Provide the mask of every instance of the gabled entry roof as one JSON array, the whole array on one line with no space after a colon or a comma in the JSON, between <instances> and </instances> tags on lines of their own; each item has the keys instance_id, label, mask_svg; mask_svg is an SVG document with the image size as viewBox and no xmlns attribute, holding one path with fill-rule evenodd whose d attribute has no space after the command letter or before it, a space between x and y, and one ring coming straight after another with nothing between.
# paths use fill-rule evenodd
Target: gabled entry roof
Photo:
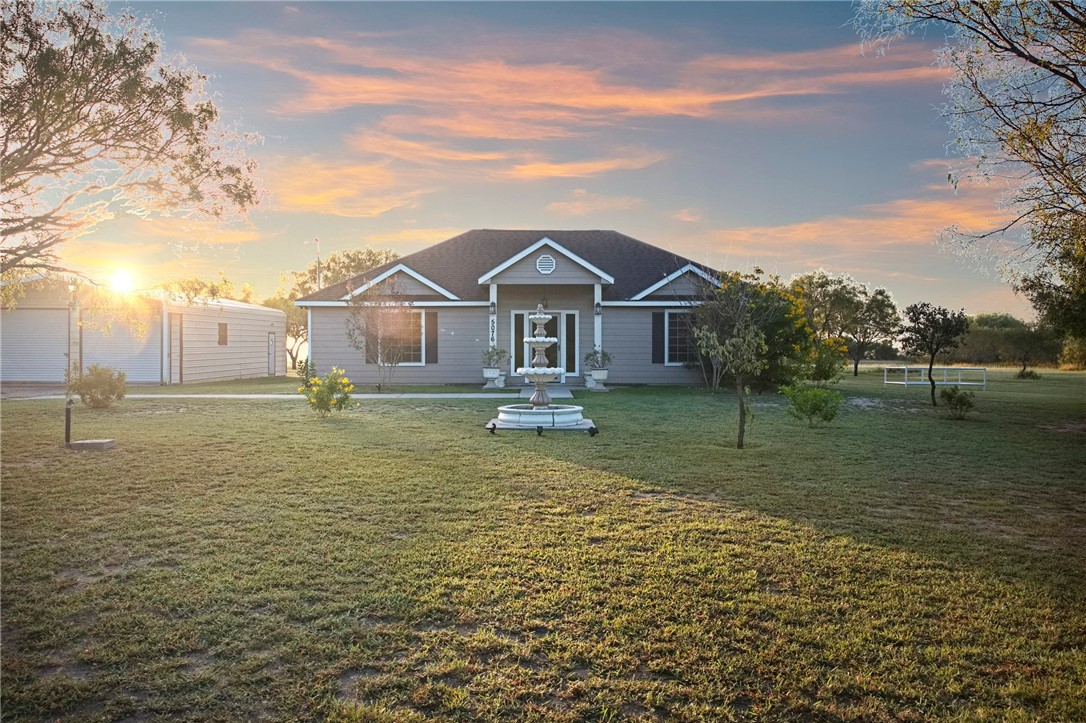
<instances>
[{"instance_id":1,"label":"gabled entry roof","mask_svg":"<svg viewBox=\"0 0 1086 723\"><path fill-rule=\"evenodd\" d=\"M519 260L546 246L549 253L560 253L602 279L604 301L623 301L643 297L641 293L652 288L666 294L666 280L687 267L697 269L699 276L717 278L715 270L669 251L612 230L522 230L479 229L469 231L299 299L298 304L305 307L306 302L331 302L343 300L348 294L390 274L393 269L411 269L413 276L432 288L442 290L437 298L455 298L465 301L485 301L489 299L488 279Z\"/></svg>"},{"instance_id":2,"label":"gabled entry roof","mask_svg":"<svg viewBox=\"0 0 1086 723\"><path fill-rule=\"evenodd\" d=\"M564 256L591 273L599 277L601 283L611 284L615 282L612 276L579 256L558 244L548 237L544 237L538 241L482 275L478 280L478 284L488 284L498 274L533 253L541 249L551 249Z\"/></svg>"}]
</instances>

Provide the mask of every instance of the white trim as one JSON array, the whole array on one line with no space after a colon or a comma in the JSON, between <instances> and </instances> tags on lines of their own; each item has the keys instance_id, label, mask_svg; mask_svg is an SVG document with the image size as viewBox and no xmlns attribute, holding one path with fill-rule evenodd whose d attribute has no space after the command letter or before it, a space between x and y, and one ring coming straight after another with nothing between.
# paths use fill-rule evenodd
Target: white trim
<instances>
[{"instance_id":1,"label":"white trim","mask_svg":"<svg viewBox=\"0 0 1086 723\"><path fill-rule=\"evenodd\" d=\"M595 284L593 294L593 307L592 311L593 317L593 337L594 349L602 349L602 315L595 315L595 304L602 304L602 284Z\"/></svg>"},{"instance_id":2,"label":"white trim","mask_svg":"<svg viewBox=\"0 0 1086 723\"><path fill-rule=\"evenodd\" d=\"M602 301L603 308L612 307L645 308L650 307L656 307L660 308L669 307L679 307L690 308L694 306L700 305L701 301Z\"/></svg>"},{"instance_id":3,"label":"white trim","mask_svg":"<svg viewBox=\"0 0 1086 723\"><path fill-rule=\"evenodd\" d=\"M497 305L498 297L498 284L491 283L489 286L489 304L492 304L494 311L488 314L488 346L492 349L496 349L498 345L498 309Z\"/></svg>"},{"instance_id":4,"label":"white trim","mask_svg":"<svg viewBox=\"0 0 1086 723\"><path fill-rule=\"evenodd\" d=\"M479 278L478 283L483 284L490 283L493 277L531 254L542 247L548 246L573 261L600 278L601 283L613 284L615 278L545 236L534 244L515 255L496 267L487 272Z\"/></svg>"},{"instance_id":5,"label":"white trim","mask_svg":"<svg viewBox=\"0 0 1086 723\"><path fill-rule=\"evenodd\" d=\"M489 302L485 301L401 301L399 302L383 302L377 305L390 305L416 308L429 307L480 307L484 308L489 306ZM295 302L295 305L303 308L324 307L345 307L350 306L350 302L343 300L323 301Z\"/></svg>"},{"instance_id":6,"label":"white trim","mask_svg":"<svg viewBox=\"0 0 1086 723\"><path fill-rule=\"evenodd\" d=\"M690 313L689 311L667 310L664 313L664 366L673 367L679 367L684 366L686 362L669 360L670 343L670 320L672 315L677 314L686 314Z\"/></svg>"},{"instance_id":7,"label":"white trim","mask_svg":"<svg viewBox=\"0 0 1086 723\"><path fill-rule=\"evenodd\" d=\"M434 282L405 265L400 263L377 276L369 281L365 284L341 298L346 300L364 292L381 282L399 272L402 272L413 278L429 288L451 300L458 300L458 297Z\"/></svg>"},{"instance_id":8,"label":"white trim","mask_svg":"<svg viewBox=\"0 0 1086 723\"><path fill-rule=\"evenodd\" d=\"M559 383L566 383L566 376L576 376L581 373L580 364L580 311L576 309L554 310L548 309L544 312L557 317L558 352L557 357L560 366L565 370L561 376ZM521 333L521 344L524 348L525 366L530 364L530 348L526 345L532 330L532 323L526 318L537 310L531 309L510 309L509 313L510 345L509 376L523 381L523 376L515 373L516 368L515 339L517 335L515 320L517 314L525 315L524 324L526 328ZM574 353L573 357L575 366L573 370L566 369L565 365L566 343L566 316L570 314L574 315Z\"/></svg>"},{"instance_id":9,"label":"white trim","mask_svg":"<svg viewBox=\"0 0 1086 723\"><path fill-rule=\"evenodd\" d=\"M711 283L718 284L718 280L698 267L688 263L688 264L677 270L663 279L630 298L634 301L640 300L674 281L687 273L694 273Z\"/></svg>"},{"instance_id":10,"label":"white trim","mask_svg":"<svg viewBox=\"0 0 1086 723\"><path fill-rule=\"evenodd\" d=\"M422 367L426 366L426 311L421 309L419 310L413 310L409 313L418 314L420 317L420 362L399 362L390 366L403 367ZM377 339L378 344L377 365L382 365L381 356L381 338L379 335Z\"/></svg>"}]
</instances>

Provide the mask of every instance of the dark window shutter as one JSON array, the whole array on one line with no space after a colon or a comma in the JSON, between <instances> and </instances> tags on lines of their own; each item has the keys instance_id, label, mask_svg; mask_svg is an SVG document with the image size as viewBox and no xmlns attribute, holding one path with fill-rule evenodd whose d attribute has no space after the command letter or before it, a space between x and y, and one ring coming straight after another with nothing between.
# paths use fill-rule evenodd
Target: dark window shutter
<instances>
[{"instance_id":1,"label":"dark window shutter","mask_svg":"<svg viewBox=\"0 0 1086 723\"><path fill-rule=\"evenodd\" d=\"M427 311L425 321L425 364L438 364L438 313L435 311Z\"/></svg>"},{"instance_id":2,"label":"dark window shutter","mask_svg":"<svg viewBox=\"0 0 1086 723\"><path fill-rule=\"evenodd\" d=\"M652 364L664 364L665 343L664 334L664 312L652 312Z\"/></svg>"},{"instance_id":3,"label":"dark window shutter","mask_svg":"<svg viewBox=\"0 0 1086 723\"><path fill-rule=\"evenodd\" d=\"M364 359L366 364L378 364L378 339L376 334L365 333L364 336Z\"/></svg>"}]
</instances>

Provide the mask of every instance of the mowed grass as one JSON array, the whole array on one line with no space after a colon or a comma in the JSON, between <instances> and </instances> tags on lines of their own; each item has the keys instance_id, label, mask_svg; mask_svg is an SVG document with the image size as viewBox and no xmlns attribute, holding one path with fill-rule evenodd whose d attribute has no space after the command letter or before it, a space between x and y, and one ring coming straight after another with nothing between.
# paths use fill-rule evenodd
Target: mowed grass
<instances>
[{"instance_id":1,"label":"mowed grass","mask_svg":"<svg viewBox=\"0 0 1086 723\"><path fill-rule=\"evenodd\" d=\"M369 400L351 414L320 419L299 400L125 400L110 410L75 409L75 437L116 437L118 448L97 454L64 450L62 401L4 401L2 446L3 718L13 719L619 720L841 719L884 720L1083 720L1086 705L1086 374L1048 372L1037 382L998 373L969 421L952 421L928 407L925 388L883 387L879 372L840 383L850 401L835 424L812 429L788 416L781 396L755 396L747 450L734 450L735 400L694 389L632 389L579 396L601 434L485 433L496 404L487 400Z\"/></svg>"}]
</instances>

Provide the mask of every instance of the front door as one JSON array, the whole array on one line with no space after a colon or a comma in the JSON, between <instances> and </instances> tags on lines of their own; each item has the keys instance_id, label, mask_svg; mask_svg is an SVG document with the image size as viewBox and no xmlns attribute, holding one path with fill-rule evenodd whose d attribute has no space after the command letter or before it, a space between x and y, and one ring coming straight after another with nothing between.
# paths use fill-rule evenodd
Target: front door
<instances>
[{"instance_id":1,"label":"front door","mask_svg":"<svg viewBox=\"0 0 1086 723\"><path fill-rule=\"evenodd\" d=\"M276 339L276 334L273 332L268 332L268 376L275 376L276 372L276 354L277 350Z\"/></svg>"},{"instance_id":2,"label":"front door","mask_svg":"<svg viewBox=\"0 0 1086 723\"><path fill-rule=\"evenodd\" d=\"M547 336L558 338L558 342L545 350L547 366L563 368L564 372L557 381L565 384L566 376L575 376L578 372L578 313L574 311L546 311L553 316L544 327ZM534 325L527 317L535 311L514 311L512 315L511 334L513 341L513 352L510 362L510 376L517 377L515 369L531 365L532 351L527 340L533 335Z\"/></svg>"}]
</instances>

